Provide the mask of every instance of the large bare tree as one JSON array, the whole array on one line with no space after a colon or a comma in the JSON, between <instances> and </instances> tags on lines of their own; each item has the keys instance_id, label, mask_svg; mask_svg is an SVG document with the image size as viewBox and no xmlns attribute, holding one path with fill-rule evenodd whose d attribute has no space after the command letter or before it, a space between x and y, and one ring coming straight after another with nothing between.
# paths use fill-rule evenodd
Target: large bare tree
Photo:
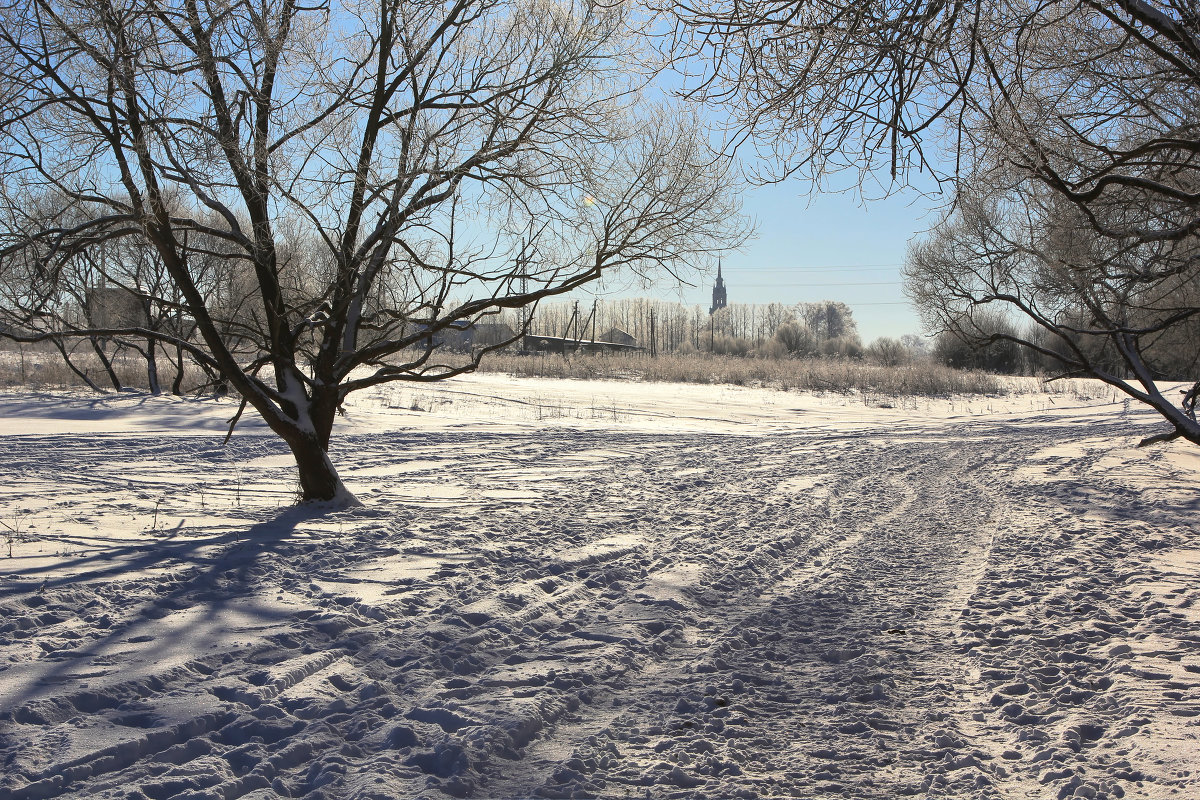
<instances>
[{"instance_id":1,"label":"large bare tree","mask_svg":"<svg viewBox=\"0 0 1200 800\"><path fill-rule=\"evenodd\" d=\"M740 234L726 166L706 153L703 135L689 117L660 109L643 110L629 61L637 51L630 9L626 5L559 0L365 0L334 4L287 0L5 0L0 12L0 170L5 219L2 269L8 310L27 321L16 334L33 338L64 335L35 325L39 311L64 301L56 278L75 260L113 240L138 239L152 248L176 296L154 296L153 302L179 306L197 326L198 341L140 328L102 331L154 338L183 349L227 382L289 446L297 461L303 499L352 501L327 455L336 412L349 393L392 380L439 380L474 368L483 350L455 363L438 347L443 331L577 288L612 270L678 269L698 254L736 244ZM33 196L63 198L58 214L27 214Z\"/></svg>"},{"instance_id":2,"label":"large bare tree","mask_svg":"<svg viewBox=\"0 0 1200 800\"><path fill-rule=\"evenodd\" d=\"M1172 426L1168 433L1147 438L1145 443L1181 437L1200 444L1200 428L1195 421L1196 385L1176 399L1166 396L1158 383L1195 375L1200 365L1200 255L1193 240L1121 240L1100 235L1073 204L1040 186L996 184L993 176L979 176L972 187L960 189L955 206L925 239L910 246L905 268L906 288L929 328L944 331L969 344L994 349L998 342L1017 343L1038 356L1041 363L1061 374L1095 376L1157 410ZM1110 210L1124 216L1124 202ZM1098 215L1103 211L1094 204L1089 211Z\"/></svg>"},{"instance_id":3,"label":"large bare tree","mask_svg":"<svg viewBox=\"0 0 1200 800\"><path fill-rule=\"evenodd\" d=\"M1005 315L1028 320L1039 333L1020 340L1066 368L1101 378L1158 410L1173 427L1168 435L1200 443L1195 411L1200 382L1179 400L1162 397L1145 349L1168 334L1190 344L1179 332L1200 310L1196 289L1200 202L1200 12L1194 0L772 0L725 0L701 6L679 0L667 6L678 21L672 46L683 64L704 67L689 89L693 97L729 108L734 139L757 146L766 179L800 174L818 182L833 170L851 168L901 184L918 169L948 183L948 200L960 206L910 262L910 290L935 328L980 335L976 320ZM1087 355L1101 339L1116 363ZM1078 239L1069 247L1052 237Z\"/></svg>"}]
</instances>

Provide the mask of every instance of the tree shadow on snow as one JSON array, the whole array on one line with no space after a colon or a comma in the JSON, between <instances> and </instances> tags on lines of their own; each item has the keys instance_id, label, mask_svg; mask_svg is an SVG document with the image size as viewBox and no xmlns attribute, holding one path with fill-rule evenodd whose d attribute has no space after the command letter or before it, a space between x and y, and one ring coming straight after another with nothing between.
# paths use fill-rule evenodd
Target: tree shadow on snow
<instances>
[{"instance_id":1,"label":"tree shadow on snow","mask_svg":"<svg viewBox=\"0 0 1200 800\"><path fill-rule=\"evenodd\" d=\"M115 575L129 575L169 562L172 574L180 576L172 589L146 602L113 609L124 613L101 636L76 649L48 652L29 672L29 677L17 682L5 705L9 711L33 700L54 694L54 686L75 680L79 666L93 659L108 657L118 644L154 642L141 656L152 662L155 652L166 654L183 650L198 658L230 646L222 637L221 617L236 601L238 613L262 625L289 620L290 611L253 595L254 569L278 554L282 545L293 537L300 523L327 515L329 508L300 505L286 509L242 531L199 540L147 546L118 547L76 561L96 563L94 571L44 581L35 591L30 579L0 588L0 597L24 595L23 601L37 612L38 600L48 590ZM166 628L158 621L183 609L190 612L187 622Z\"/></svg>"}]
</instances>

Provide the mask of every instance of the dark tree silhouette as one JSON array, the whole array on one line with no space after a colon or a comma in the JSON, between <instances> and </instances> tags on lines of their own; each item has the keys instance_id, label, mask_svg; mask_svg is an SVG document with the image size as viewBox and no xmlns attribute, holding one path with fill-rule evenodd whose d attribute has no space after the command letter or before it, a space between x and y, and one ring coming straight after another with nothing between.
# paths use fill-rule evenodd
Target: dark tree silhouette
<instances>
[{"instance_id":1,"label":"dark tree silhouette","mask_svg":"<svg viewBox=\"0 0 1200 800\"><path fill-rule=\"evenodd\" d=\"M336 412L349 393L392 380L438 380L473 369L486 348L454 362L438 346L445 331L579 287L613 270L676 269L698 254L737 243L736 212L724 163L711 159L692 119L661 108L638 112L641 95L627 68L637 49L627 7L520 0L366 0L344 4L184 0L7 0L0 9L0 130L4 228L1 266L10 334L32 339L80 335L137 335L180 347L244 398L295 454L304 499L352 501L327 455ZM137 284L134 293L186 314L198 332L192 340L148 327L61 331L42 324L64 300L60 278L75 260L122 238L144 243L168 278L165 292ZM63 198L55 214L30 214L30 196Z\"/></svg>"}]
</instances>

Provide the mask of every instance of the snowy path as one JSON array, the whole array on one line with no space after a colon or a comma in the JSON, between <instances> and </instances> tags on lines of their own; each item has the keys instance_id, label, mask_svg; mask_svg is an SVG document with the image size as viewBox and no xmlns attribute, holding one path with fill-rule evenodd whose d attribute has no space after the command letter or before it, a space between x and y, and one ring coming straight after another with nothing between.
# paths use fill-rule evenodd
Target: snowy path
<instances>
[{"instance_id":1,"label":"snowy path","mask_svg":"<svg viewBox=\"0 0 1200 800\"><path fill-rule=\"evenodd\" d=\"M851 433L824 430L764 436L562 429L350 434L338 444L347 479L369 503L366 510L314 519L270 510L284 502L289 460L271 440L246 435L225 452L208 439L180 437L12 436L0 475L5 502L26 504L37 536L0 568L0 797L224 798L577 797L1195 797L1200 707L1200 546L1196 539L1198 476L1144 452L1120 460L1088 446L1099 437L1127 441L1130 429L1116 421L1078 429L1032 418L1013 422L944 423Z\"/></svg>"}]
</instances>

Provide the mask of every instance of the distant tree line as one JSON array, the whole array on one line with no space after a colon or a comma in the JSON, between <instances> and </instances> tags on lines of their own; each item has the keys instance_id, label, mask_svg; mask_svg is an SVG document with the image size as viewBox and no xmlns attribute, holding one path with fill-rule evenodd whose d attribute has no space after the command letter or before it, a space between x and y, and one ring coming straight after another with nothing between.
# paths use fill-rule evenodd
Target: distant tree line
<instances>
[{"instance_id":1,"label":"distant tree line","mask_svg":"<svg viewBox=\"0 0 1200 800\"><path fill-rule=\"evenodd\" d=\"M864 351L851 310L845 303L828 301L791 304L732 304L712 314L700 306L641 298L609 301L541 304L529 324L530 332L542 335L590 340L616 328L633 336L638 346L648 351L663 353L715 352L720 354L767 357L807 356L858 357ZM512 312L503 320L516 330L521 325L520 312Z\"/></svg>"},{"instance_id":2,"label":"distant tree line","mask_svg":"<svg viewBox=\"0 0 1200 800\"><path fill-rule=\"evenodd\" d=\"M1053 376L1082 376L1090 373L1072 366L1068 359L1078 353L1090 363L1114 376L1133 377L1133 372L1111 338L1093 334L1080 322L1064 335L1049 333L1036 324L1023 326L1009 317L995 312L989 314L977 313L966 331L945 330L934 338L932 352L934 358L945 365L962 369L976 369L1005 374L1043 374ZM1146 336L1139 353L1147 374L1156 380L1187 381L1195 374L1200 351L1200 321L1193 318L1160 331L1156 337ZM1037 343L1038 348L1030 348L1025 342Z\"/></svg>"},{"instance_id":3,"label":"distant tree line","mask_svg":"<svg viewBox=\"0 0 1200 800\"><path fill-rule=\"evenodd\" d=\"M1038 338L1038 331L1021 331L1015 321L999 313L976 315L978 328L970 336L958 331L944 331L931 339L911 334L878 338L868 344L862 343L851 309L844 303L827 301L790 304L733 304L710 315L705 307L639 298L609 301L542 304L530 322L530 331L541 335L590 340L616 328L631 335L643 351L667 354L712 353L756 358L821 357L860 359L889 368L928 359L952 368L1015 375L1061 375L1061 361L1020 345L1016 340L1025 337ZM1177 379L1193 370L1200 331L1200 326L1181 326L1150 344L1144 355L1162 379ZM1115 371L1121 370L1120 355L1102 338L1080 336L1075 345L1088 350L1091 359ZM1045 347L1066 347L1045 335ZM517 316L505 322L517 330L521 320Z\"/></svg>"}]
</instances>

